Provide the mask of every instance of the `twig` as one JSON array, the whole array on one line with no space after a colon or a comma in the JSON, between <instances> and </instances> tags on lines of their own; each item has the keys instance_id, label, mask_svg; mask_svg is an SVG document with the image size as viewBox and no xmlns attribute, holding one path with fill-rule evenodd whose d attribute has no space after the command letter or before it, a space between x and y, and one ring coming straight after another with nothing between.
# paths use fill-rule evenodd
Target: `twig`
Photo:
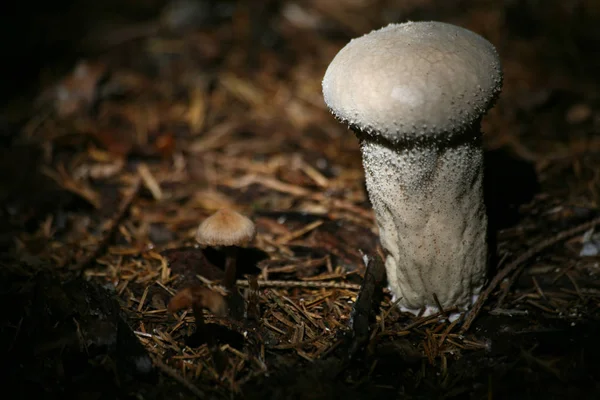
<instances>
[{"instance_id":1,"label":"twig","mask_svg":"<svg viewBox=\"0 0 600 400\"><path fill-rule=\"evenodd\" d=\"M443 314L446 319L449 324L450 322L449 314L445 311L438 298L436 294L437 293L433 293L433 298L439 311Z\"/></svg>"},{"instance_id":2,"label":"twig","mask_svg":"<svg viewBox=\"0 0 600 400\"><path fill-rule=\"evenodd\" d=\"M120 224L125 217L134 200L137 196L141 187L141 179L139 176L135 181L131 190L122 200L117 212L111 217L111 224L93 252L79 260L75 265L69 269L82 272L99 257L105 250L115 234Z\"/></svg>"},{"instance_id":3,"label":"twig","mask_svg":"<svg viewBox=\"0 0 600 400\"><path fill-rule=\"evenodd\" d=\"M206 398L206 394L202 391L195 385L177 372L176 370L165 364L161 361L155 357L153 357L154 364L161 372L175 380L179 383L185 387L197 397L200 398Z\"/></svg>"},{"instance_id":4,"label":"twig","mask_svg":"<svg viewBox=\"0 0 600 400\"><path fill-rule=\"evenodd\" d=\"M160 200L164 197L159 183L154 176L146 164L143 163L138 166L138 172L143 182L146 187L151 193L155 200Z\"/></svg>"},{"instance_id":5,"label":"twig","mask_svg":"<svg viewBox=\"0 0 600 400\"><path fill-rule=\"evenodd\" d=\"M531 248L499 271L484 291L480 295L477 301L468 315L460 332L465 333L469 328L478 315L482 308L488 297L503 280L514 271L518 269L521 265L548 248L562 241L580 233L588 230L600 224L600 216L592 220L579 225L559 233L554 236L539 243Z\"/></svg>"},{"instance_id":6,"label":"twig","mask_svg":"<svg viewBox=\"0 0 600 400\"><path fill-rule=\"evenodd\" d=\"M312 223L311 223L296 231L290 233L278 239L276 242L281 245L286 244L293 240L298 238L315 229L322 225L324 221L322 220L318 220Z\"/></svg>"},{"instance_id":7,"label":"twig","mask_svg":"<svg viewBox=\"0 0 600 400\"><path fill-rule=\"evenodd\" d=\"M400 329L402 331L408 331L419 326L429 322L437 319L442 316L446 317L447 313L457 312L457 307L452 307L443 311L439 311L435 313L425 317L418 317L411 323L407 325Z\"/></svg>"},{"instance_id":8,"label":"twig","mask_svg":"<svg viewBox=\"0 0 600 400\"><path fill-rule=\"evenodd\" d=\"M258 280L257 282L260 287L269 287L288 288L292 287L315 288L347 289L350 290L359 290L361 286L360 284L343 283L339 282L317 281L299 281L269 280ZM249 285L248 280L237 280L236 285L244 287L248 287Z\"/></svg>"},{"instance_id":9,"label":"twig","mask_svg":"<svg viewBox=\"0 0 600 400\"><path fill-rule=\"evenodd\" d=\"M364 261L366 268L364 279L356 300L352 308L350 320L351 338L347 356L352 359L364 345L368 342L370 335L369 336L370 323L375 313L378 313L382 295L383 282L385 281L386 275L385 267L382 261L377 258L372 259L365 256Z\"/></svg>"},{"instance_id":10,"label":"twig","mask_svg":"<svg viewBox=\"0 0 600 400\"><path fill-rule=\"evenodd\" d=\"M510 289L521 274L526 265L523 264L516 268L512 275L508 280L507 284L502 288L495 306L495 308L502 308L505 301L507 297L510 292Z\"/></svg>"}]
</instances>

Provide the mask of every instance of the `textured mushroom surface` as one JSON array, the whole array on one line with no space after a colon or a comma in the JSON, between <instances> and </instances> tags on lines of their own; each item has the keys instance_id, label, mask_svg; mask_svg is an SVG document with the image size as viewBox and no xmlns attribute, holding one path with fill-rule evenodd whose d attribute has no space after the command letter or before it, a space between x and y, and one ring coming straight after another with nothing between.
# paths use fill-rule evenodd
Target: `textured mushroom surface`
<instances>
[{"instance_id":1,"label":"textured mushroom surface","mask_svg":"<svg viewBox=\"0 0 600 400\"><path fill-rule=\"evenodd\" d=\"M217 246L242 246L253 240L256 233L254 223L248 218L232 210L226 209L221 209L203 221L198 228L196 236L196 240L200 245Z\"/></svg>"},{"instance_id":2,"label":"textured mushroom surface","mask_svg":"<svg viewBox=\"0 0 600 400\"><path fill-rule=\"evenodd\" d=\"M326 71L323 81L323 91L325 102L336 117L350 125L360 138L367 188L375 213L382 245L387 252L386 267L389 286L401 309L415 313L423 311L427 314L437 311L439 303L443 308L456 307L463 310L471 305L485 282L487 267L487 219L483 197L483 152L481 146L480 120L493 103L501 89L502 77L499 58L493 46L482 37L461 27L439 22L410 22L402 24L393 24L353 40L338 53Z\"/></svg>"},{"instance_id":3,"label":"textured mushroom surface","mask_svg":"<svg viewBox=\"0 0 600 400\"><path fill-rule=\"evenodd\" d=\"M381 136L391 141L425 139L438 137L442 140L449 140L479 119L492 104L500 90L502 79L499 58L493 46L482 37L464 28L441 22L409 22L401 24L392 24L349 42L336 56L327 69L323 81L324 100L336 117L366 133Z\"/></svg>"},{"instance_id":4,"label":"textured mushroom surface","mask_svg":"<svg viewBox=\"0 0 600 400\"><path fill-rule=\"evenodd\" d=\"M481 148L472 142L444 150L427 148L398 151L372 141L363 141L361 145L368 192L377 218L381 243L387 253L386 266L389 287L402 310L417 313L424 307L427 314L437 311L434 294L443 307L467 307L479 292L485 280L487 253L486 235L487 221L483 199L482 165L483 157Z\"/></svg>"}]
</instances>

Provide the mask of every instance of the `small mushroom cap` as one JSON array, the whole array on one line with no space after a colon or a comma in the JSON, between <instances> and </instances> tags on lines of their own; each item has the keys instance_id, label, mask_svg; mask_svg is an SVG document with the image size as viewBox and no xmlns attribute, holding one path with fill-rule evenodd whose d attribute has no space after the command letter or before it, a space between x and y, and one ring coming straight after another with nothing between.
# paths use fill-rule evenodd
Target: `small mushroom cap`
<instances>
[{"instance_id":1,"label":"small mushroom cap","mask_svg":"<svg viewBox=\"0 0 600 400\"><path fill-rule=\"evenodd\" d=\"M391 142L425 140L451 139L453 134L460 134L477 122L493 104L502 86L501 62L493 45L477 34L461 27L441 22L407 22L400 24L392 24L350 41L335 57L327 69L322 84L324 99L329 108L337 118L349 124L353 128L369 135L380 135Z\"/></svg>"},{"instance_id":2,"label":"small mushroom cap","mask_svg":"<svg viewBox=\"0 0 600 400\"><path fill-rule=\"evenodd\" d=\"M221 209L203 221L198 228L196 235L196 240L200 245L217 246L243 246L253 240L256 234L254 223L248 218L230 209Z\"/></svg>"},{"instance_id":3,"label":"small mushroom cap","mask_svg":"<svg viewBox=\"0 0 600 400\"><path fill-rule=\"evenodd\" d=\"M183 309L189 308L195 305L207 309L217 316L226 316L228 313L228 307L225 298L217 292L205 287L197 286L185 288L177 293L170 301L167 308L169 312L173 313Z\"/></svg>"}]
</instances>

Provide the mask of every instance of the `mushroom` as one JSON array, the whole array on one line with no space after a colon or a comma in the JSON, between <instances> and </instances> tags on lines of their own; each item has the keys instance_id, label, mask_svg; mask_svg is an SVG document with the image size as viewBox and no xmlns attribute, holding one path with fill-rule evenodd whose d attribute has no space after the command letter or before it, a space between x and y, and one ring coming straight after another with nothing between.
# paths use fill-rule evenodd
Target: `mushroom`
<instances>
[{"instance_id":1,"label":"mushroom","mask_svg":"<svg viewBox=\"0 0 600 400\"><path fill-rule=\"evenodd\" d=\"M386 252L386 269L389 287L401 310L426 315L454 307L463 312L472 305L485 282L487 269L487 219L483 196L483 160L481 118L493 104L501 89L502 75L499 58L493 45L477 34L460 27L440 22L409 22L400 24L392 24L349 42L335 57L326 71L322 84L324 100L336 118L348 124L355 131L360 143L367 189L375 214L382 245Z\"/></svg>"},{"instance_id":2,"label":"mushroom","mask_svg":"<svg viewBox=\"0 0 600 400\"><path fill-rule=\"evenodd\" d=\"M207 334L205 321L204 320L203 309L207 309L216 316L220 317L224 317L228 315L230 310L224 296L217 292L209 288L198 285L182 289L176 293L170 301L167 307L169 312L174 313L182 309L192 308L194 318L195 322L196 334L200 336L204 342L205 339L210 345L214 344L213 338Z\"/></svg>"},{"instance_id":3,"label":"mushroom","mask_svg":"<svg viewBox=\"0 0 600 400\"><path fill-rule=\"evenodd\" d=\"M236 270L236 260L238 247L245 246L254 239L256 232L254 223L248 218L232 210L223 208L207 218L200 225L196 234L196 241L203 246L222 246L226 256L225 265L225 273L224 286L228 289L235 287Z\"/></svg>"},{"instance_id":4,"label":"mushroom","mask_svg":"<svg viewBox=\"0 0 600 400\"><path fill-rule=\"evenodd\" d=\"M228 312L228 307L223 296L217 292L205 287L196 284L195 286L182 289L171 299L168 305L168 311L172 313L176 312L182 309L192 307L198 323L202 322L198 315L202 315L202 309L206 308L215 315L221 317L226 316Z\"/></svg>"}]
</instances>

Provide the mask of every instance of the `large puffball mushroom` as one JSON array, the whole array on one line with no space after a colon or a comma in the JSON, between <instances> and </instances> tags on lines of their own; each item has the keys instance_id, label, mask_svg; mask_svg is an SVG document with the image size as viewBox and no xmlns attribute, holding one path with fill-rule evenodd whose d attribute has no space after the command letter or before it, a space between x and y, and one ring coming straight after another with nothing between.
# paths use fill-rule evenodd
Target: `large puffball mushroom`
<instances>
[{"instance_id":1,"label":"large puffball mushroom","mask_svg":"<svg viewBox=\"0 0 600 400\"><path fill-rule=\"evenodd\" d=\"M204 220L199 226L196 235L196 242L203 246L216 246L223 247L226 256L225 267L225 275L224 286L229 289L234 287L235 283L236 269L237 247L242 247L247 245L254 239L256 234L255 225L250 219L233 210L224 208L219 210Z\"/></svg>"},{"instance_id":2,"label":"large puffball mushroom","mask_svg":"<svg viewBox=\"0 0 600 400\"><path fill-rule=\"evenodd\" d=\"M400 24L392 24L349 42L335 57L326 71L322 85L325 102L336 118L349 124L359 138L368 193L375 212L381 242L387 254L385 263L389 286L400 308L408 312L430 314L438 310L438 305L445 309L456 306L462 311L471 306L485 282L487 267L487 220L483 198L483 151L481 145L480 121L500 92L502 81L500 61L494 46L482 37L464 28L441 22L408 22Z\"/></svg>"}]
</instances>

